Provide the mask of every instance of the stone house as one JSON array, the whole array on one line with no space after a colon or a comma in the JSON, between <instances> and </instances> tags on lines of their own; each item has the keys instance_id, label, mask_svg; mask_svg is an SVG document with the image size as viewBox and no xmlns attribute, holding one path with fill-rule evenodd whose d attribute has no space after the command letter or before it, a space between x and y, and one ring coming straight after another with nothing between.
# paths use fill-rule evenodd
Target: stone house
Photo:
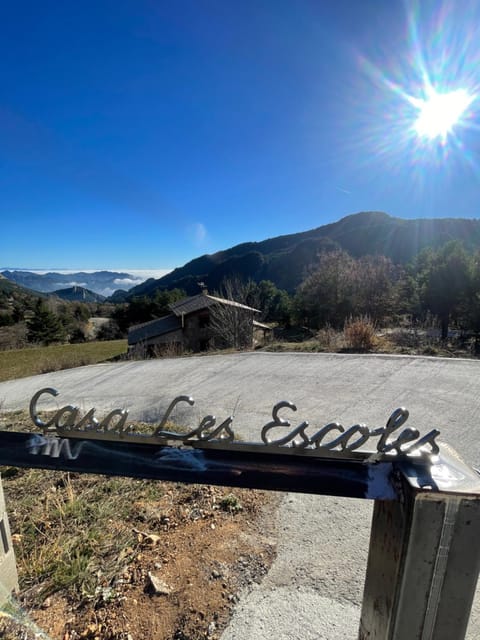
<instances>
[{"instance_id":1,"label":"stone house","mask_svg":"<svg viewBox=\"0 0 480 640\"><path fill-rule=\"evenodd\" d=\"M171 350L178 352L188 351L198 352L216 348L234 347L239 348L251 348L265 339L271 328L254 320L258 310L231 300L220 298L204 292L197 295L185 298L169 306L172 313L164 317L130 327L128 333L128 345L129 353L140 348L147 356Z\"/></svg>"}]
</instances>

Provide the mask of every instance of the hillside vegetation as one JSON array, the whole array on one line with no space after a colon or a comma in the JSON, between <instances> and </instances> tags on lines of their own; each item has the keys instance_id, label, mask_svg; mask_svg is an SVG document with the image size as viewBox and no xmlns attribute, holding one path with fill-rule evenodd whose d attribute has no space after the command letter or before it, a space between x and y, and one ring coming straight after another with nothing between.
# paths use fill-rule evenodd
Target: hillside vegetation
<instances>
[{"instance_id":1,"label":"hillside vegetation","mask_svg":"<svg viewBox=\"0 0 480 640\"><path fill-rule=\"evenodd\" d=\"M89 321L91 317L108 317L114 308L113 304L104 303L102 297L78 287L72 289L73 296L66 290L66 297L71 299L62 299L58 295L42 293L25 288L0 275L0 351L7 349L21 349L29 344L38 345L46 345L56 343L81 343L94 337ZM122 336L107 334L104 339L114 339Z\"/></svg>"},{"instance_id":2,"label":"hillside vegetation","mask_svg":"<svg viewBox=\"0 0 480 640\"><path fill-rule=\"evenodd\" d=\"M270 280L279 288L293 293L305 277L305 273L316 261L321 253L342 249L354 258L370 255L382 255L388 258L395 264L407 265L425 248L437 249L452 240L459 240L468 252L480 248L480 221L463 219L423 219L407 220L393 217L383 212L365 212L348 216L334 223L322 226L312 230L294 234L276 237L259 242L247 242L214 254L201 256L174 270L158 280L151 280L131 289L123 298L127 300L140 295L153 295L157 289L181 288L190 295L198 292L198 280L204 281L210 290L218 289L224 279L234 276L255 281Z\"/></svg>"},{"instance_id":3,"label":"hillside vegetation","mask_svg":"<svg viewBox=\"0 0 480 640\"><path fill-rule=\"evenodd\" d=\"M101 302L105 301L105 297L89 289L79 286L70 287L59 289L54 291L53 294L63 300L95 303Z\"/></svg>"},{"instance_id":4,"label":"hillside vegetation","mask_svg":"<svg viewBox=\"0 0 480 640\"><path fill-rule=\"evenodd\" d=\"M126 337L129 327L168 315L172 303L185 296L197 294L206 287L210 293L245 304L260 311L256 319L277 329L295 327L314 332L331 328L341 332L345 325L362 319L376 328L423 330L445 342L453 330L468 352L480 352L480 221L455 219L402 220L378 211L349 216L337 222L309 231L256 242L244 243L212 255L201 256L158 280L148 280L125 295L117 293L108 303L68 302L55 297L42 298L0 278L0 349L69 342L76 343L94 339L109 340Z\"/></svg>"}]
</instances>

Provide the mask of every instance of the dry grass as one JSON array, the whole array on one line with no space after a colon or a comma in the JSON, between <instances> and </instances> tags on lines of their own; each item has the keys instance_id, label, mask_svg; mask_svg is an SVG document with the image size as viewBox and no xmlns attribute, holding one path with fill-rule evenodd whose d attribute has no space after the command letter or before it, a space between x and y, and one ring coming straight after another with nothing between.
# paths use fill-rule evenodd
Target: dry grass
<instances>
[{"instance_id":1,"label":"dry grass","mask_svg":"<svg viewBox=\"0 0 480 640\"><path fill-rule=\"evenodd\" d=\"M302 342L276 341L273 341L261 349L262 351L277 352L320 352L331 351L316 339L310 339Z\"/></svg>"},{"instance_id":2,"label":"dry grass","mask_svg":"<svg viewBox=\"0 0 480 640\"><path fill-rule=\"evenodd\" d=\"M273 556L274 548L256 536L255 521L271 498L262 492L183 484L34 469L21 469L0 466L20 582L20 595L0 615L0 636L9 640L43 638L58 640L125 640L130 637L157 640L184 638L191 640L218 637L207 632L213 621L219 632L226 624L235 601L233 595L244 585L245 569L238 557L249 557L252 579L261 578ZM0 413L0 430L31 431L33 426L26 411ZM151 592L150 571L168 584L171 595L156 596ZM35 623L49 635L33 634ZM220 544L225 540L235 540L235 544ZM27 611L29 617L18 614Z\"/></svg>"},{"instance_id":3,"label":"dry grass","mask_svg":"<svg viewBox=\"0 0 480 640\"><path fill-rule=\"evenodd\" d=\"M191 351L185 350L183 346L177 343L169 343L169 342L158 344L154 346L148 346L143 342L139 342L129 349L127 358L130 360L142 360L154 358L173 358L191 355Z\"/></svg>"},{"instance_id":4,"label":"dry grass","mask_svg":"<svg viewBox=\"0 0 480 640\"><path fill-rule=\"evenodd\" d=\"M262 349L263 351L294 352L364 353L369 352L387 354L420 355L448 357L477 358L480 354L474 338L453 338L446 343L437 338L432 336L428 328L414 326L377 329L368 318L359 318L347 322L343 331L337 331L328 326L319 330L315 336L301 341L290 342L284 341L271 342Z\"/></svg>"},{"instance_id":5,"label":"dry grass","mask_svg":"<svg viewBox=\"0 0 480 640\"><path fill-rule=\"evenodd\" d=\"M351 317L345 322L344 331L344 336L346 347L357 351L371 351L375 345L375 326L372 320L367 316L362 316L358 317Z\"/></svg>"},{"instance_id":6,"label":"dry grass","mask_svg":"<svg viewBox=\"0 0 480 640\"><path fill-rule=\"evenodd\" d=\"M4 351L0 352L0 382L58 370L103 362L126 352L126 340L121 340L93 342L79 344L57 345L45 347L39 347Z\"/></svg>"},{"instance_id":7,"label":"dry grass","mask_svg":"<svg viewBox=\"0 0 480 640\"><path fill-rule=\"evenodd\" d=\"M99 597L99 588L108 583L125 563L135 544L135 534L131 524L139 519L138 501L154 501L161 498L165 485L152 481L43 470L0 467L1 476L9 510L9 518L14 540L17 565L23 593L28 593L31 604L60 590L64 595L79 600ZM30 431L35 429L27 412L22 410L0 414L0 426L1 430ZM147 426L139 423L139 428Z\"/></svg>"},{"instance_id":8,"label":"dry grass","mask_svg":"<svg viewBox=\"0 0 480 640\"><path fill-rule=\"evenodd\" d=\"M72 596L94 598L99 581L98 570L106 580L111 579L125 556L125 550L133 541L133 532L126 526L121 534L112 524L112 518L122 516L128 523L135 498L150 487L146 481L141 482L118 478L107 479L97 476L77 476L74 483L70 474L31 469L27 471L16 470L15 482L6 482L7 493L12 492L15 497L15 506L10 513L12 528L15 532L17 567L22 580L23 589L33 589L36 596L42 598L61 590Z\"/></svg>"},{"instance_id":9,"label":"dry grass","mask_svg":"<svg viewBox=\"0 0 480 640\"><path fill-rule=\"evenodd\" d=\"M10 510L9 515L14 536L17 565L22 584L22 590L31 590L31 600L40 599L58 591L75 598L94 598L99 595L98 587L109 583L127 557L134 540L132 523L138 516L134 505L142 498L156 499L162 495L162 484L145 481L138 481L122 478L104 478L100 476L78 475L40 470L12 470L2 470L7 497L14 496L15 500L9 500Z\"/></svg>"},{"instance_id":10,"label":"dry grass","mask_svg":"<svg viewBox=\"0 0 480 640\"><path fill-rule=\"evenodd\" d=\"M75 599L98 597L100 587L107 584L125 563L135 544L134 523L141 521L138 505L144 502L155 502L163 496L165 484L153 481L118 477L108 478L96 475L9 467L0 467L1 476L9 507L9 518L14 537L16 558L22 591L29 593L32 603L58 591ZM35 429L28 412L22 410L0 414L0 429L31 432ZM153 427L144 423L136 423L136 430L143 431ZM42 417L46 419L51 416L45 413Z\"/></svg>"},{"instance_id":11,"label":"dry grass","mask_svg":"<svg viewBox=\"0 0 480 640\"><path fill-rule=\"evenodd\" d=\"M337 351L343 347L343 336L332 327L329 324L324 327L317 332L316 339L320 347L325 351Z\"/></svg>"}]
</instances>

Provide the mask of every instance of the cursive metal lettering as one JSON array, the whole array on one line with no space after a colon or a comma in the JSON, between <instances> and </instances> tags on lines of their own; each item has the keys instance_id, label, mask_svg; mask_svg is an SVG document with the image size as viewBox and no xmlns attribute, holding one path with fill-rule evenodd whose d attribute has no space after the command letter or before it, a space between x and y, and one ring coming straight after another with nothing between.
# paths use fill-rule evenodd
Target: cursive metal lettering
<instances>
[{"instance_id":1,"label":"cursive metal lettering","mask_svg":"<svg viewBox=\"0 0 480 640\"><path fill-rule=\"evenodd\" d=\"M439 430L433 430L419 439L419 430L408 427L404 429L392 440L392 434L403 426L409 417L409 412L403 408L396 409L389 418L385 427L371 429L363 424L356 424L346 430L341 424L334 422L328 424L309 437L306 430L310 424L305 421L292 428L290 421L279 416L279 411L284 408L296 411L296 407L292 402L282 401L274 406L272 412L272 420L265 425L261 432L261 441L271 449L278 448L314 449L325 452L334 451L347 453L357 451L372 438L378 437L376 460L389 455L403 456L415 453L425 453L425 448L429 448L428 455L437 455L439 451L438 445L435 440L439 434ZM291 429L286 436L272 440L268 435L270 431L277 427ZM333 440L325 442L324 438L332 431L341 432ZM407 448L407 443L413 443ZM301 440L296 440L299 435Z\"/></svg>"},{"instance_id":2,"label":"cursive metal lettering","mask_svg":"<svg viewBox=\"0 0 480 640\"><path fill-rule=\"evenodd\" d=\"M82 416L79 407L66 405L57 410L51 418L44 421L38 415L38 402L44 396L58 397L58 390L47 387L34 394L30 403L30 415L35 425L41 429L48 442L42 444L42 455L78 455L79 451L72 451L67 440L46 438L52 433L69 438L108 440L117 440L162 445L175 441L194 447L215 447L243 449L282 453L302 453L307 455L360 458L371 461L409 456L428 457L438 454L439 448L436 439L440 433L436 428L422 437L417 429L404 426L409 417L409 412L403 408L396 409L390 416L385 427L370 428L364 424L355 424L348 428L336 422L331 422L316 430L311 436L308 432L310 425L308 421L303 421L293 427L290 420L279 413L284 410L297 411L296 405L288 401L281 401L272 407L272 419L261 428L261 442L247 443L236 441L233 426L233 416L228 417L218 424L215 416L207 415L200 420L198 426L185 432L166 429L175 408L182 403L193 406L195 401L188 395L177 396L168 406L160 422L148 433L138 432L133 424L127 424L128 412L123 409L113 409L100 421L95 416L95 408L91 408ZM376 451L367 451L362 448L375 439ZM272 431L278 429L284 433L279 437L271 438Z\"/></svg>"}]
</instances>

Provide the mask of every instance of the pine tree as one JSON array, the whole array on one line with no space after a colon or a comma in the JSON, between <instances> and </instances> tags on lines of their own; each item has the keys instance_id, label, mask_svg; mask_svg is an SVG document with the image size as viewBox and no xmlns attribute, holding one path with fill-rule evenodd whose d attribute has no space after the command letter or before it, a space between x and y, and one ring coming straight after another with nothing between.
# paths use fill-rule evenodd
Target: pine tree
<instances>
[{"instance_id":1,"label":"pine tree","mask_svg":"<svg viewBox=\"0 0 480 640\"><path fill-rule=\"evenodd\" d=\"M450 241L437 251L427 251L419 257L419 263L423 267L419 274L419 278L422 283L422 301L425 307L439 318L441 326L441 336L443 340L447 340L450 320L454 313L459 312L467 297L471 287L471 258L466 252L462 245L457 241Z\"/></svg>"},{"instance_id":2,"label":"pine tree","mask_svg":"<svg viewBox=\"0 0 480 640\"><path fill-rule=\"evenodd\" d=\"M35 309L34 314L27 324L27 338L29 342L47 345L57 342L62 342L65 338L65 330L58 316L50 311L42 300L38 299Z\"/></svg>"}]
</instances>

